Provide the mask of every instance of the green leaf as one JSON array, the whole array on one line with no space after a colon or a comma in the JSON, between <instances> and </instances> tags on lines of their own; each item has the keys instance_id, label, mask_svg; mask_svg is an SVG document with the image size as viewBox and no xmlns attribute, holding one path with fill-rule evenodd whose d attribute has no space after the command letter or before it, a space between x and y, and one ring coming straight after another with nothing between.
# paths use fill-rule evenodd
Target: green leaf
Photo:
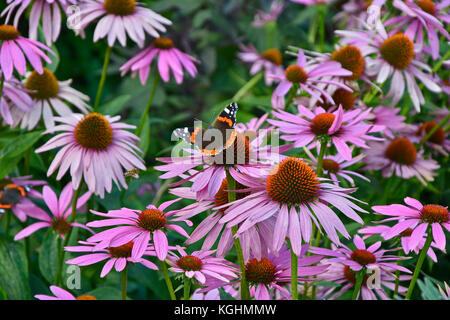
<instances>
[{"instance_id":1,"label":"green leaf","mask_svg":"<svg viewBox=\"0 0 450 320\"><path fill-rule=\"evenodd\" d=\"M50 56L51 62L52 60L51 64L47 64L46 67L48 69L52 72L55 73L57 69L60 62L60 57L59 52L56 47L54 43L50 48L56 54Z\"/></svg>"},{"instance_id":2,"label":"green leaf","mask_svg":"<svg viewBox=\"0 0 450 320\"><path fill-rule=\"evenodd\" d=\"M107 115L111 115L112 116L118 114L123 108L126 103L131 99L131 95L125 94L127 95L122 95L103 105L99 107L100 113Z\"/></svg>"},{"instance_id":3,"label":"green leaf","mask_svg":"<svg viewBox=\"0 0 450 320\"><path fill-rule=\"evenodd\" d=\"M233 298L229 293L225 292L226 291L222 288L218 288L220 296L220 300L237 300Z\"/></svg>"},{"instance_id":4,"label":"green leaf","mask_svg":"<svg viewBox=\"0 0 450 320\"><path fill-rule=\"evenodd\" d=\"M0 158L8 157L6 158L12 158L21 154L25 152L34 145L34 143L38 141L43 131L36 131L27 133L23 134L20 134L14 138L8 139L8 141L3 140L3 146L0 152Z\"/></svg>"},{"instance_id":5,"label":"green leaf","mask_svg":"<svg viewBox=\"0 0 450 320\"><path fill-rule=\"evenodd\" d=\"M7 300L7 297L6 293L2 287L0 287L0 300Z\"/></svg>"},{"instance_id":6,"label":"green leaf","mask_svg":"<svg viewBox=\"0 0 450 320\"><path fill-rule=\"evenodd\" d=\"M12 172L21 159L22 158L20 155L19 157L11 158L0 158L0 178L2 178Z\"/></svg>"},{"instance_id":7,"label":"green leaf","mask_svg":"<svg viewBox=\"0 0 450 320\"><path fill-rule=\"evenodd\" d=\"M28 276L28 265L23 244L19 242L9 243L2 238L0 238L0 286L8 299L15 300L26 300L31 298Z\"/></svg>"},{"instance_id":8,"label":"green leaf","mask_svg":"<svg viewBox=\"0 0 450 320\"><path fill-rule=\"evenodd\" d=\"M58 239L62 240L58 234L54 230L50 230L45 234L39 253L39 268L43 276L49 283L53 283L56 277L57 268L58 262Z\"/></svg>"}]
</instances>

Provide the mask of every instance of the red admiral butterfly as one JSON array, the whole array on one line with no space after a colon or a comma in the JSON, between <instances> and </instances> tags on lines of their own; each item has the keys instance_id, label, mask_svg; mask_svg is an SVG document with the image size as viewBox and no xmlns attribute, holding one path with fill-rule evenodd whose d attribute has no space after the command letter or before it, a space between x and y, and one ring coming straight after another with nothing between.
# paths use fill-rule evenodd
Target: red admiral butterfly
<instances>
[{"instance_id":1,"label":"red admiral butterfly","mask_svg":"<svg viewBox=\"0 0 450 320\"><path fill-rule=\"evenodd\" d=\"M205 129L200 127L192 128L184 127L186 128L179 128L174 131L176 137L184 140L189 143L193 144L204 154L210 156L216 155L232 145L236 138L236 130L234 129L236 121L236 114L239 106L234 102L233 102L224 109L209 129Z\"/></svg>"}]
</instances>

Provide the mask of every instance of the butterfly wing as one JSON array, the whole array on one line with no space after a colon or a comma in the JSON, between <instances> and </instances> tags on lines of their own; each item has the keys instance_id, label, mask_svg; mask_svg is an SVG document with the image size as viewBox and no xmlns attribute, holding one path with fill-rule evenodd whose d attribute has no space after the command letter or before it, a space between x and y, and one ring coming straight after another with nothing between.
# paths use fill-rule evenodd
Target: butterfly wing
<instances>
[{"instance_id":1,"label":"butterfly wing","mask_svg":"<svg viewBox=\"0 0 450 320\"><path fill-rule=\"evenodd\" d=\"M191 144L193 144L204 154L210 156L215 155L232 145L236 136L236 132L234 128L236 121L236 115L238 108L237 104L233 102L224 109L209 129L197 128L191 128L187 127L183 128L179 128L174 131L174 134L177 138L182 139ZM217 138L217 130L218 130L220 134ZM215 138L220 139L219 142Z\"/></svg>"}]
</instances>

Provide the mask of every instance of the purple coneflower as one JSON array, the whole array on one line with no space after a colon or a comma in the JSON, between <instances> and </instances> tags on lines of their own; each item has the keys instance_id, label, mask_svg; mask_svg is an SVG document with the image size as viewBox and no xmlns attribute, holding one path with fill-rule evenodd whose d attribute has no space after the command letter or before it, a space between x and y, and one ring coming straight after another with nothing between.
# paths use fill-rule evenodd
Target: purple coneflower
<instances>
[{"instance_id":1,"label":"purple coneflower","mask_svg":"<svg viewBox=\"0 0 450 320\"><path fill-rule=\"evenodd\" d=\"M315 247L310 247L310 252L321 255L332 257L327 260L330 262L342 263L353 271L358 271L369 268L370 269L376 268L390 272L397 270L404 272L411 273L408 269L397 264L396 260L408 259L405 257L400 257L393 255L384 255L388 252L398 250L396 249L388 249L390 250L381 249L381 240L368 247L366 247L364 240L358 235L353 236L353 243L356 248L355 251L342 244L337 248L330 249Z\"/></svg>"},{"instance_id":2,"label":"purple coneflower","mask_svg":"<svg viewBox=\"0 0 450 320\"><path fill-rule=\"evenodd\" d=\"M298 88L306 92L319 101L323 103L322 94L330 103L334 104L334 101L328 93L319 86L323 84L333 85L351 92L353 90L345 85L337 81L325 80L324 78L339 76L352 76L352 72L343 68L339 62L335 61L329 61L319 64L307 64L306 58L302 50L300 50L297 57L297 63L289 66L285 69L285 73L281 76L273 75L271 77L280 81L272 96L272 106L279 108L284 108L284 103L280 104L280 100L289 92L294 85Z\"/></svg>"},{"instance_id":3,"label":"purple coneflower","mask_svg":"<svg viewBox=\"0 0 450 320\"><path fill-rule=\"evenodd\" d=\"M222 182L226 175L226 168L231 165L241 173L256 176L261 174L262 169L268 168L273 163L277 163L283 159L282 153L290 149L291 145L278 146L274 147L266 144L268 131L259 131L258 136L251 141L241 133L237 132L236 138L232 146L218 154L214 156L209 156L205 155L196 149L182 149L192 155L188 156L163 158L156 159L166 164L153 167L157 170L167 172L160 176L161 179L167 179L179 176L183 178L177 185L189 181L193 181L191 188L192 191L197 192L198 200L206 198L212 199L220 188ZM194 171L193 169L199 166L204 166L200 171ZM184 175L187 172L191 174L188 176Z\"/></svg>"},{"instance_id":4,"label":"purple coneflower","mask_svg":"<svg viewBox=\"0 0 450 320\"><path fill-rule=\"evenodd\" d=\"M400 241L403 251L405 255L413 250L417 255L423 247L425 243L426 233L415 248L410 248L409 245L410 240L413 229L408 228L403 231L399 233L398 237ZM370 226L359 229L358 233L365 235L363 239L370 236L379 234L382 237L386 239L385 236L391 229L391 227L384 225L379 225L375 226ZM435 262L437 262L437 257L434 251L431 247L437 247L435 243L432 243L430 247L427 252L428 256ZM383 221L378 221L376 222L380 223Z\"/></svg>"},{"instance_id":5,"label":"purple coneflower","mask_svg":"<svg viewBox=\"0 0 450 320\"><path fill-rule=\"evenodd\" d=\"M417 200L413 198L407 197L403 199L407 206L396 204L381 206L373 206L372 208L376 213L391 216L390 221L398 220L398 223L391 228L384 236L386 240L398 235L409 228L413 229L409 242L409 248L416 248L426 233L428 233L428 238L433 239L437 247L441 250L445 250L446 242L445 234L443 228L450 230L450 225L448 208L440 205L433 204L423 205Z\"/></svg>"},{"instance_id":6,"label":"purple coneflower","mask_svg":"<svg viewBox=\"0 0 450 320\"><path fill-rule=\"evenodd\" d=\"M290 250L284 246L276 255L272 253L267 256L260 259L253 258L245 264L245 270L246 278L250 286L251 295L257 300L269 300L277 294L285 299L289 299L291 295L285 286L289 284L291 280L291 259ZM312 277L320 274L326 271L329 265L316 265L323 257L319 255L305 256L309 246L303 245L299 254L297 272L298 275L297 282L308 282L312 281Z\"/></svg>"},{"instance_id":7,"label":"purple coneflower","mask_svg":"<svg viewBox=\"0 0 450 320\"><path fill-rule=\"evenodd\" d=\"M339 185L339 177L347 181L353 186L355 185L354 179L350 176L354 176L364 180L370 182L370 180L364 176L356 172L344 169L361 161L365 155L361 154L355 157L350 161L346 161L340 154L332 156L325 156L322 162L323 170L324 174L329 176L333 182L337 185ZM312 162L313 167L317 169L318 160L309 150L305 148L304 150ZM353 147L350 149L353 150Z\"/></svg>"},{"instance_id":8,"label":"purple coneflower","mask_svg":"<svg viewBox=\"0 0 450 320\"><path fill-rule=\"evenodd\" d=\"M433 2L429 0L407 1L394 0L392 5L406 15L398 15L387 20L385 24L394 26L393 33L400 31L406 26L405 35L415 40L419 50L422 49L424 41L424 31L426 31L428 40L430 45L432 58L435 60L439 57L439 39L438 32L445 36L450 41L450 36L441 22L450 23L450 18L447 7L450 7L450 2L446 0L436 1Z\"/></svg>"},{"instance_id":9,"label":"purple coneflower","mask_svg":"<svg viewBox=\"0 0 450 320\"><path fill-rule=\"evenodd\" d=\"M241 191L249 191L253 193L232 203L219 223L228 223L227 228L242 223L236 234L240 234L252 226L273 216L278 217L273 232L273 252L279 251L283 245L288 235L295 255L299 255L302 238L305 243L309 243L312 235L312 222L320 229L323 228L330 240L339 244L338 230L346 239L350 237L344 225L335 213L328 207L329 203L349 218L359 223L364 222L355 211L367 212L351 201L360 201L347 194L353 189L347 189L328 183L328 179L318 178L314 170L300 159L290 157L284 160L280 164L273 168L272 174L267 175L263 178L255 178L248 176L244 176L231 169L230 172L237 182L248 188Z\"/></svg>"},{"instance_id":10,"label":"purple coneflower","mask_svg":"<svg viewBox=\"0 0 450 320\"><path fill-rule=\"evenodd\" d=\"M323 259L321 263L328 263L330 266L326 272L318 276L318 281L323 281L332 282L341 286L340 290L335 293L336 287L326 288L325 286L323 290L319 286L319 290L318 298L330 300L334 300L339 298L346 292L353 289L357 280L355 272L350 269L350 267L341 263L332 262L327 259ZM369 275L364 276L358 297L361 296L362 300L376 300L380 299L385 300L391 300L385 289L386 288L393 291L395 290L395 275L382 269L379 272L379 286L374 285L376 284L369 285ZM399 285L397 289L397 292L402 295L406 295L407 288L403 286ZM411 276L405 275L400 275L398 280L403 281L411 279Z\"/></svg>"},{"instance_id":11,"label":"purple coneflower","mask_svg":"<svg viewBox=\"0 0 450 320\"><path fill-rule=\"evenodd\" d=\"M444 130L442 127L439 127L430 137L425 143L424 145L437 151L447 157L450 150L450 145L449 132ZM435 128L439 123L435 121L427 121L415 126L415 130L412 135L407 135L413 143L419 143L426 137L429 132Z\"/></svg>"},{"instance_id":12,"label":"purple coneflower","mask_svg":"<svg viewBox=\"0 0 450 320\"><path fill-rule=\"evenodd\" d=\"M264 74L265 84L269 86L273 84L277 80L270 76L272 75L279 76L283 76L284 72L282 65L282 55L280 51L276 48L272 48L268 49L261 53L259 53L253 45L246 46L240 45L241 52L237 54L240 60L246 63L251 64L250 71L250 75L255 75L263 70Z\"/></svg>"},{"instance_id":13,"label":"purple coneflower","mask_svg":"<svg viewBox=\"0 0 450 320\"><path fill-rule=\"evenodd\" d=\"M367 116L365 120L369 121L373 126L370 132L381 132L385 136L391 139L395 138L393 132L399 132L406 127L405 123L406 117L397 114L401 111L397 108L392 108L381 105L372 109L371 113Z\"/></svg>"},{"instance_id":14,"label":"purple coneflower","mask_svg":"<svg viewBox=\"0 0 450 320\"><path fill-rule=\"evenodd\" d=\"M170 270L176 273L182 273L188 278L195 278L200 285L205 284L208 277L216 278L226 283L235 278L237 278L236 271L239 269L235 265L222 258L213 257L212 255L216 250L202 251L196 251L189 255L188 255L184 249L177 245L177 250L180 256L180 257L175 254L172 256L168 256L167 261L171 267Z\"/></svg>"},{"instance_id":15,"label":"purple coneflower","mask_svg":"<svg viewBox=\"0 0 450 320\"><path fill-rule=\"evenodd\" d=\"M16 79L12 77L8 80L3 80L3 88L0 92L0 118L2 118L4 124L7 124L14 128L17 122L15 124L15 114L19 112L28 112L31 110L33 103L32 99L29 94L29 91ZM4 77L0 71L0 73L0 79Z\"/></svg>"},{"instance_id":16,"label":"purple coneflower","mask_svg":"<svg viewBox=\"0 0 450 320\"><path fill-rule=\"evenodd\" d=\"M0 65L4 79L9 80L12 76L15 69L22 76L26 74L27 66L27 60L39 74L43 74L43 67L41 59L45 60L46 62L51 63L51 61L44 51L54 54L54 53L51 49L37 41L22 37L17 29L10 25L0 25Z\"/></svg>"},{"instance_id":17,"label":"purple coneflower","mask_svg":"<svg viewBox=\"0 0 450 320\"><path fill-rule=\"evenodd\" d=\"M254 19L252 23L252 26L259 28L261 28L265 26L269 23L273 21L276 21L278 17L283 11L286 6L283 2L283 0L275 0L271 3L270 8L268 13L267 13L262 10L257 10L257 12L254 17Z\"/></svg>"},{"instance_id":18,"label":"purple coneflower","mask_svg":"<svg viewBox=\"0 0 450 320\"><path fill-rule=\"evenodd\" d=\"M124 208L117 210L111 210L107 213L103 213L91 210L94 214L108 218L103 220L94 221L87 224L90 227L114 227L98 233L88 239L89 242L99 242L94 249L103 249L109 247L119 247L133 241L133 245L131 253L131 258L136 259L140 258L146 251L150 241L152 240L157 257L162 261L166 259L169 251L168 240L164 230L171 229L187 238L190 238L183 228L173 223L177 221L183 221L190 225L190 221L181 218L169 219L175 211L163 212L167 207L181 199L177 199L162 203L159 207L152 205L148 205L144 211L139 210Z\"/></svg>"},{"instance_id":19,"label":"purple coneflower","mask_svg":"<svg viewBox=\"0 0 450 320\"><path fill-rule=\"evenodd\" d=\"M33 223L22 230L15 236L14 240L17 241L29 236L38 230L44 228L52 228L63 238L69 233L72 227L80 227L94 233L91 229L79 223L69 221L69 217L72 213L72 208L70 205L74 191L71 181L65 186L58 199L55 192L48 186L44 186L43 191L43 199L45 202L53 217L50 217L46 212L42 211L37 214L27 214L34 218L40 220L40 222ZM76 209L80 208L88 201L91 196L91 192L87 192L78 198L76 205Z\"/></svg>"},{"instance_id":20,"label":"purple coneflower","mask_svg":"<svg viewBox=\"0 0 450 320\"><path fill-rule=\"evenodd\" d=\"M41 294L35 295L35 299L36 298L40 300L96 300L98 299L91 295L83 295L76 297L66 290L56 286L52 285L51 287L50 285L50 290L54 295L55 296L43 295Z\"/></svg>"},{"instance_id":21,"label":"purple coneflower","mask_svg":"<svg viewBox=\"0 0 450 320\"><path fill-rule=\"evenodd\" d=\"M94 34L94 42L102 38L107 37L109 46L112 47L117 39L122 46L126 47L127 34L140 48L144 45L146 33L156 38L159 37L158 31L163 32L167 31L164 25L171 25L171 21L145 7L143 3L137 2L134 0L86 0L81 3L81 14L80 28L85 29L90 23L99 18Z\"/></svg>"},{"instance_id":22,"label":"purple coneflower","mask_svg":"<svg viewBox=\"0 0 450 320\"><path fill-rule=\"evenodd\" d=\"M141 257L137 258L132 258L131 253L134 246L133 240L120 246L114 247L110 247L106 249L96 249L97 244L83 241L79 241L80 246L70 246L63 248L69 252L89 252L89 254L82 255L66 261L67 264L74 264L80 266L85 266L95 264L102 261L107 260L102 269L100 276L102 279L112 270L113 266L118 273L124 270L128 263L139 263L150 269L158 270L158 267L153 263ZM156 256L153 246L149 246L143 251L143 256Z\"/></svg>"},{"instance_id":23,"label":"purple coneflower","mask_svg":"<svg viewBox=\"0 0 450 320\"><path fill-rule=\"evenodd\" d=\"M201 63L198 60L174 47L173 41L171 39L164 37L160 37L154 40L153 44L139 53L123 65L120 69L122 76L131 70L133 76L138 73L142 84L146 83L150 71L150 67L155 57L159 57L157 63L159 74L166 83L170 80L170 69L178 85L183 81L183 67L193 77L195 77L197 73L197 69L194 63Z\"/></svg>"},{"instance_id":24,"label":"purple coneflower","mask_svg":"<svg viewBox=\"0 0 450 320\"><path fill-rule=\"evenodd\" d=\"M39 23L42 17L42 29L46 42L49 46L57 40L61 30L61 26L62 18L61 11L65 12L70 5L76 5L82 1L76 0L7 0L8 5L2 13L1 16L7 15L6 20L7 24L13 12L17 9L14 19L14 26L17 27L22 14L27 10L32 2L30 13L29 22L29 37L34 40L37 40L38 34Z\"/></svg>"},{"instance_id":25,"label":"purple coneflower","mask_svg":"<svg viewBox=\"0 0 450 320\"><path fill-rule=\"evenodd\" d=\"M434 159L425 159L421 151L418 151L412 142L407 137L399 137L392 140L388 140L384 142L375 142L369 143L369 149L362 151L366 156L363 161L367 164L363 169L368 170L381 170L382 176L386 178L395 175L404 179L409 179L416 176L420 182L424 184L428 181L433 181L436 174L433 170L439 169L439 165Z\"/></svg>"},{"instance_id":26,"label":"purple coneflower","mask_svg":"<svg viewBox=\"0 0 450 320\"><path fill-rule=\"evenodd\" d=\"M219 223L220 220L224 215L225 208L217 209L228 203L228 186L227 179L224 179L219 190L213 198L200 200L179 210L175 210L174 215L187 219L206 211L211 210L210 214L202 220L192 232L189 239L185 243L189 245L197 242L204 238L202 250L210 250L218 239L216 257L224 257L233 246L234 240L231 229L226 227L228 225ZM251 250L253 256L259 259L263 256L267 255L272 246L272 233L275 223L275 217L258 223L258 225L251 227L237 237L241 243L243 251L244 261L248 261ZM170 193L182 198L196 200L197 194L186 187L170 189ZM249 193L236 192L236 199L241 199L248 195ZM236 182L235 190L239 190L247 188Z\"/></svg>"},{"instance_id":27,"label":"purple coneflower","mask_svg":"<svg viewBox=\"0 0 450 320\"><path fill-rule=\"evenodd\" d=\"M64 132L52 138L45 144L36 150L37 153L46 151L63 146L58 152L48 170L47 175L49 176L59 167L59 171L56 179L60 180L69 168L75 190L79 187L82 177L88 186L89 190L103 198L105 191L111 192L113 180L120 190L120 184L125 188L127 188L122 167L127 171L135 168L145 170L144 163L137 153L139 149L135 143L140 139L124 129L136 128L134 126L119 122L120 116L108 117L95 112L86 115L78 114L73 114L63 117L54 117L55 121L63 123L47 130L46 134L60 131Z\"/></svg>"},{"instance_id":28,"label":"purple coneflower","mask_svg":"<svg viewBox=\"0 0 450 320\"><path fill-rule=\"evenodd\" d=\"M2 213L9 208L20 221L25 222L27 217L27 216L36 217L46 213L34 204L29 198L42 199L42 194L39 192L33 189L33 187L40 186L46 184L46 181L38 180L28 180L33 176L25 176L13 178L7 176L0 180L0 213Z\"/></svg>"},{"instance_id":29,"label":"purple coneflower","mask_svg":"<svg viewBox=\"0 0 450 320\"><path fill-rule=\"evenodd\" d=\"M348 143L364 148L368 148L364 140L376 138L365 135L370 131L371 126L362 122L371 110L370 108L364 111L357 109L344 112L342 106L332 113L326 112L322 107L316 107L312 111L301 105L298 105L298 115L291 114L282 110L273 111L273 113L279 120L275 120L269 119L268 122L276 126L281 132L286 134L280 137L287 141L294 142L294 147L307 147L313 143L318 147L320 143L320 137L330 137L329 142L336 147L338 153L346 160L352 160L352 154Z\"/></svg>"},{"instance_id":30,"label":"purple coneflower","mask_svg":"<svg viewBox=\"0 0 450 320\"><path fill-rule=\"evenodd\" d=\"M413 41L406 35L402 33L393 33L387 34L384 28L377 33L372 30L364 31L356 31L340 30L336 31L337 34L345 37L342 42L356 45L361 48L366 47L366 50L377 54L376 59L370 61L370 65L367 66L367 74L370 76L376 76L376 82L381 84L385 82L388 78L392 78L390 89L385 98L391 99L391 105L395 105L400 101L404 94L406 87L410 95L411 100L416 110L419 111L421 106L425 103L423 95L419 87L416 82L415 78L419 79L430 91L438 93L442 90L433 80L430 75L423 72L431 73L431 68L426 64L420 61L418 57L418 52Z\"/></svg>"},{"instance_id":31,"label":"purple coneflower","mask_svg":"<svg viewBox=\"0 0 450 320\"><path fill-rule=\"evenodd\" d=\"M89 97L71 87L72 80L60 81L56 78L52 71L44 67L42 75L35 71L29 73L23 83L25 88L29 91L33 101L33 106L29 112L20 112L18 109L15 113L16 118L15 122L21 122L21 128L26 128L31 131L38 123L42 116L46 128L49 129L55 126L52 109L56 111L58 115L62 117L69 116L73 113L67 104L75 106L80 111L84 114L88 113L89 107L86 102L89 101Z\"/></svg>"}]
</instances>

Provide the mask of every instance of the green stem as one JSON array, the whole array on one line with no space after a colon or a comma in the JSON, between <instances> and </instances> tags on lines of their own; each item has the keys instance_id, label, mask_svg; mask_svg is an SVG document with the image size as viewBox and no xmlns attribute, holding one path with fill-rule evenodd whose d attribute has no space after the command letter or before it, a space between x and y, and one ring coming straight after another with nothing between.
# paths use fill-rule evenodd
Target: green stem
<instances>
[{"instance_id":1,"label":"green stem","mask_svg":"<svg viewBox=\"0 0 450 320\"><path fill-rule=\"evenodd\" d=\"M110 61L110 56L112 49L113 48L108 46L105 53L104 61L101 78L96 96L94 107L94 112L97 112L100 102L104 86L106 79L108 66Z\"/></svg>"},{"instance_id":2,"label":"green stem","mask_svg":"<svg viewBox=\"0 0 450 320\"><path fill-rule=\"evenodd\" d=\"M176 296L174 292L173 286L169 276L167 266L165 262L166 261L160 261L160 266L170 295L171 299L172 300L176 300Z\"/></svg>"},{"instance_id":3,"label":"green stem","mask_svg":"<svg viewBox=\"0 0 450 320\"><path fill-rule=\"evenodd\" d=\"M445 55L441 58L437 64L433 67L432 72L435 73L440 69L444 62L450 58L450 51L447 51Z\"/></svg>"},{"instance_id":4,"label":"green stem","mask_svg":"<svg viewBox=\"0 0 450 320\"><path fill-rule=\"evenodd\" d=\"M127 264L123 270L122 269L121 276L121 292L122 300L126 300L127 298L127 270L128 266Z\"/></svg>"},{"instance_id":5,"label":"green stem","mask_svg":"<svg viewBox=\"0 0 450 320\"><path fill-rule=\"evenodd\" d=\"M263 76L263 72L260 72L256 74L233 96L232 101L238 102L239 101L240 101L243 96L261 80Z\"/></svg>"},{"instance_id":6,"label":"green stem","mask_svg":"<svg viewBox=\"0 0 450 320\"><path fill-rule=\"evenodd\" d=\"M450 115L449 113L446 117L430 130L427 134L421 141L418 146L418 149L422 148L425 143L430 139L437 130L448 123L450 119Z\"/></svg>"},{"instance_id":7,"label":"green stem","mask_svg":"<svg viewBox=\"0 0 450 320\"><path fill-rule=\"evenodd\" d=\"M149 114L150 108L154 98L159 80L159 74L156 70L155 72L155 76L152 89L151 94L144 112L141 117L140 122L136 131L136 135L139 137L143 129Z\"/></svg>"},{"instance_id":8,"label":"green stem","mask_svg":"<svg viewBox=\"0 0 450 320\"><path fill-rule=\"evenodd\" d=\"M62 272L64 260L65 253L64 249L67 245L69 241L72 231L73 227L72 226L64 239L63 245L59 248L58 261L57 271L56 275L55 284L61 286L62 284ZM72 209L70 218L69 223L73 223L75 221L76 215L76 206L79 195L82 187L82 183L80 183L79 187L75 190L73 194L72 201L71 209Z\"/></svg>"},{"instance_id":9,"label":"green stem","mask_svg":"<svg viewBox=\"0 0 450 320\"><path fill-rule=\"evenodd\" d=\"M319 48L320 52L324 52L325 34L325 22L326 6L324 5L318 5L317 8L318 12L319 30Z\"/></svg>"},{"instance_id":10,"label":"green stem","mask_svg":"<svg viewBox=\"0 0 450 320\"><path fill-rule=\"evenodd\" d=\"M234 245L237 253L240 270L241 277L240 281L241 293L241 300L249 300L250 296L248 284L246 280L245 267L245 263L241 244L239 238L235 236L237 232L237 226L232 226L232 232L234 241ZM230 203L236 200L236 193L232 191L236 190L236 182L229 172L230 171L226 170L228 189L229 190L228 195L228 202Z\"/></svg>"},{"instance_id":11,"label":"green stem","mask_svg":"<svg viewBox=\"0 0 450 320\"><path fill-rule=\"evenodd\" d=\"M358 294L361 288L364 277L365 271L364 269L356 273L357 280L355 285L353 294L352 299L353 300L357 300Z\"/></svg>"},{"instance_id":12,"label":"green stem","mask_svg":"<svg viewBox=\"0 0 450 320\"><path fill-rule=\"evenodd\" d=\"M327 142L324 140L322 140L320 146L320 152L318 157L317 166L317 174L319 177L323 175L323 161L326 151L327 146Z\"/></svg>"},{"instance_id":13,"label":"green stem","mask_svg":"<svg viewBox=\"0 0 450 320\"><path fill-rule=\"evenodd\" d=\"M290 104L291 104L296 93L298 89L298 84L294 83L291 88L288 94L287 100L286 103L286 108L288 108Z\"/></svg>"},{"instance_id":14,"label":"green stem","mask_svg":"<svg viewBox=\"0 0 450 320\"><path fill-rule=\"evenodd\" d=\"M294 252L292 248L292 243L291 245L291 280L292 296L292 300L298 300L298 258L296 254ZM307 290L307 287L303 289Z\"/></svg>"},{"instance_id":15,"label":"green stem","mask_svg":"<svg viewBox=\"0 0 450 320\"><path fill-rule=\"evenodd\" d=\"M5 80L3 74L3 72L0 76L0 102L3 96L4 80Z\"/></svg>"},{"instance_id":16,"label":"green stem","mask_svg":"<svg viewBox=\"0 0 450 320\"><path fill-rule=\"evenodd\" d=\"M184 300L190 300L190 295L191 279L186 276L184 276Z\"/></svg>"},{"instance_id":17,"label":"green stem","mask_svg":"<svg viewBox=\"0 0 450 320\"><path fill-rule=\"evenodd\" d=\"M419 256L410 284L405 298L408 301L411 297L417 280L427 253L433 239L430 224L427 229L428 236Z\"/></svg>"}]
</instances>

